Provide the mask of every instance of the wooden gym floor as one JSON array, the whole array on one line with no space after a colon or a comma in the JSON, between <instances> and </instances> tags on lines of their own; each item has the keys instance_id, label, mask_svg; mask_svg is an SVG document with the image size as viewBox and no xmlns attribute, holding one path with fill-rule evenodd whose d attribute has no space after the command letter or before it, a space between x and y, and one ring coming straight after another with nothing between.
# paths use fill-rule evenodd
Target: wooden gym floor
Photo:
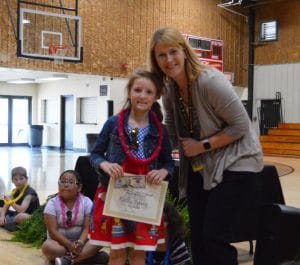
<instances>
[{"instance_id":1,"label":"wooden gym floor","mask_svg":"<svg viewBox=\"0 0 300 265\"><path fill-rule=\"evenodd\" d=\"M66 169L74 169L77 158L82 155L86 155L86 153L78 153L71 151L62 152L45 149L22 147L14 147L10 148L4 147L0 147L0 162L1 160L0 174L6 186L6 190L9 191L13 188L10 177L10 171L12 167L19 166L23 166L28 169L29 181L30 185L36 189L40 197L41 203L45 202L47 196L57 191L57 181L60 173ZM274 163L278 170L285 199L287 205L300 208L300 158L269 156L264 156L265 163ZM29 247L20 243L10 242L11 234L0 228L0 264L13 265L26 264L37 265L44 264L44 260L39 249ZM239 264L244 265L249 265L253 264L253 256L249 255L249 242L243 242L234 244L237 248L239 253Z\"/></svg>"}]
</instances>

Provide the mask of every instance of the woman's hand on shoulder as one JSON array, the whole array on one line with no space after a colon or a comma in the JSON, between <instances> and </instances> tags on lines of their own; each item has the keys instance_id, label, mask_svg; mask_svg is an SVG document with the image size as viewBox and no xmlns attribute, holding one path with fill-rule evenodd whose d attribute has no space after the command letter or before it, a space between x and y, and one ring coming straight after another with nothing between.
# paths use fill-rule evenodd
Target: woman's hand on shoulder
<instances>
[{"instance_id":1,"label":"woman's hand on shoulder","mask_svg":"<svg viewBox=\"0 0 300 265\"><path fill-rule=\"evenodd\" d=\"M107 161L104 161L99 165L100 169L101 169L112 178L115 180L120 179L122 176L123 178L123 171L122 167L118 164L116 163L112 163Z\"/></svg>"},{"instance_id":2,"label":"woman's hand on shoulder","mask_svg":"<svg viewBox=\"0 0 300 265\"><path fill-rule=\"evenodd\" d=\"M157 184L157 185L161 183L167 176L168 175L168 171L166 169L162 168L163 169L153 170L149 171L146 176L146 179L148 183L153 184Z\"/></svg>"}]
</instances>

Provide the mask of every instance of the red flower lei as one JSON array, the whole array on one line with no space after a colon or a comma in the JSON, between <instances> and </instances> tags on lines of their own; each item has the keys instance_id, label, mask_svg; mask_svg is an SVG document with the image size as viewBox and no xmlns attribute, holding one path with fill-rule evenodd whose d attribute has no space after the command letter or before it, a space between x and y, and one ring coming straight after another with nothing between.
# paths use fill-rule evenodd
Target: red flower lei
<instances>
[{"instance_id":1,"label":"red flower lei","mask_svg":"<svg viewBox=\"0 0 300 265\"><path fill-rule=\"evenodd\" d=\"M127 157L128 158L134 162L142 165L146 165L151 163L159 154L161 150L163 138L163 129L161 124L156 115L153 111L150 111L150 116L157 128L159 133L159 137L157 146L152 154L149 158L143 159L138 158L131 153L129 147L126 143L125 138L125 126L124 128L125 114L129 110L125 109L120 112L118 122L118 131L122 147Z\"/></svg>"}]
</instances>

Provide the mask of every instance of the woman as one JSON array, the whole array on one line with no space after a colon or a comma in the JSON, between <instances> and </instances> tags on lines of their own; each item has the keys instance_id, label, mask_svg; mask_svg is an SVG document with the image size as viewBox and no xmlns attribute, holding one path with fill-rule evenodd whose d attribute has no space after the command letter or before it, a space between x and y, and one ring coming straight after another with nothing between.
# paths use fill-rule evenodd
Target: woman
<instances>
[{"instance_id":1,"label":"woman","mask_svg":"<svg viewBox=\"0 0 300 265\"><path fill-rule=\"evenodd\" d=\"M256 176L262 170L263 166L261 148L246 111L232 87L223 74L216 69L201 64L192 48L188 45L181 33L172 28L163 28L157 30L152 36L149 55L151 71L155 73L165 85L167 91L163 98L163 103L165 110L165 123L168 129L173 148L179 148L180 158L179 181L180 197L187 197L190 219L193 263L197 265L214 264L224 264L228 265L237 264L237 250L229 244L234 235L234 229L237 225L242 209L250 205L252 193L247 191L255 189Z\"/></svg>"},{"instance_id":2,"label":"woman","mask_svg":"<svg viewBox=\"0 0 300 265\"><path fill-rule=\"evenodd\" d=\"M47 230L47 238L42 247L42 251L48 260L53 263L55 260L55 265L71 265L95 256L99 248L89 244L87 239L89 223L89 219L92 206L92 202L88 197L84 196L80 193L82 185L81 184L81 179L77 172L73 170L65 170L60 176L58 182L58 194L47 202L44 211L44 218Z\"/></svg>"},{"instance_id":3,"label":"woman","mask_svg":"<svg viewBox=\"0 0 300 265\"><path fill-rule=\"evenodd\" d=\"M171 147L166 130L162 125L159 117L161 113L156 114L155 110L159 111L158 105L157 101L161 95L162 91L162 85L152 73L142 70L138 70L132 74L127 85L127 100L124 109L118 114L108 119L104 125L97 139L95 147L91 153L91 162L95 169L101 172L100 184L97 189L95 197L95 204L92 222L89 235L92 244L96 244L110 247L110 265L122 265L126 263L127 257L127 248L129 255L128 259L131 265L136 265L145 264L146 251L152 251L156 249L157 244L164 243L164 233L163 222L158 226L106 216L103 213L104 202L107 189L108 178L111 178L117 181L124 177L124 173L136 174L145 176L145 181L153 185L157 185L166 180L172 175L174 166L171 155Z\"/></svg>"}]
</instances>

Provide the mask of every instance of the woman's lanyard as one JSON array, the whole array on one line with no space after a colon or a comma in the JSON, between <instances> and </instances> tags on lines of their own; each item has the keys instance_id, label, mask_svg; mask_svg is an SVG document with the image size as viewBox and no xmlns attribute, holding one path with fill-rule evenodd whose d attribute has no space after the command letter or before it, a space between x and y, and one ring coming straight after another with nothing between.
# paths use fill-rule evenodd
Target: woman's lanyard
<instances>
[{"instance_id":1,"label":"woman's lanyard","mask_svg":"<svg viewBox=\"0 0 300 265\"><path fill-rule=\"evenodd\" d=\"M194 132L193 123L193 108L192 97L190 89L188 87L188 104L187 109L180 94L178 86L176 86L176 92L180 111L182 114L184 121L185 125L188 130L190 137L193 137Z\"/></svg>"},{"instance_id":2,"label":"woman's lanyard","mask_svg":"<svg viewBox=\"0 0 300 265\"><path fill-rule=\"evenodd\" d=\"M170 250L168 246L166 253L164 257L164 261L163 265L171 265L171 263L169 263ZM147 260L147 265L153 265L153 253L155 252L151 251L149 253L148 251Z\"/></svg>"}]
</instances>

